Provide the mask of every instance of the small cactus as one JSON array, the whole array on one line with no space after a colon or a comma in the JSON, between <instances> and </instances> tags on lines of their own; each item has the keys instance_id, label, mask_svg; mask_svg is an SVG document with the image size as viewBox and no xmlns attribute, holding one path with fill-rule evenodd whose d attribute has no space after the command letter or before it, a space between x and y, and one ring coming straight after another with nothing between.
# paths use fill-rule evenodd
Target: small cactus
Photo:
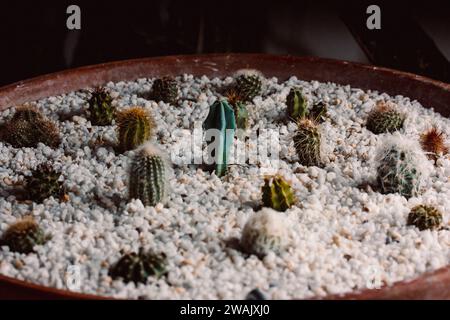
<instances>
[{"instance_id":1,"label":"small cactus","mask_svg":"<svg viewBox=\"0 0 450 320\"><path fill-rule=\"evenodd\" d=\"M244 101L251 101L255 97L261 93L262 87L262 81L259 75L255 74L240 74L236 79L236 84L235 88Z\"/></svg>"},{"instance_id":2,"label":"small cactus","mask_svg":"<svg viewBox=\"0 0 450 320\"><path fill-rule=\"evenodd\" d=\"M435 127L433 127L424 133L420 137L420 143L422 148L427 154L430 159L436 160L439 156L445 155L449 152L448 147L445 142L444 133Z\"/></svg>"},{"instance_id":3,"label":"small cactus","mask_svg":"<svg viewBox=\"0 0 450 320\"><path fill-rule=\"evenodd\" d=\"M208 131L206 136L207 142L214 146L214 162L213 167L215 170L217 176L223 176L227 169L229 158L230 149L233 142L236 125L235 115L233 110L226 100L216 101L210 108L209 113L203 124L204 130L211 130L210 133L219 134L216 136L208 137ZM212 132L212 130L217 130L217 132Z\"/></svg>"},{"instance_id":4,"label":"small cactus","mask_svg":"<svg viewBox=\"0 0 450 320\"><path fill-rule=\"evenodd\" d=\"M319 123L321 123L325 121L327 116L327 105L323 102L321 101L317 103L313 105L313 106L309 112L309 117Z\"/></svg>"},{"instance_id":5,"label":"small cactus","mask_svg":"<svg viewBox=\"0 0 450 320\"><path fill-rule=\"evenodd\" d=\"M27 176L25 179L25 188L28 195L30 199L36 202L41 203L46 199L52 196L56 198L62 199L65 194L65 189L63 185L63 182L59 181L61 174L60 172L56 172L49 164L42 164L37 167L37 169L33 170L31 176Z\"/></svg>"},{"instance_id":6,"label":"small cactus","mask_svg":"<svg viewBox=\"0 0 450 320\"><path fill-rule=\"evenodd\" d=\"M125 283L134 282L135 284L147 282L148 277L152 276L159 278L167 274L167 263L165 253L160 253L158 254L150 251L146 251L142 248L140 248L138 253L132 252L133 253L128 253L122 256L117 263L110 267L109 274L113 279L121 278Z\"/></svg>"},{"instance_id":7,"label":"small cactus","mask_svg":"<svg viewBox=\"0 0 450 320\"><path fill-rule=\"evenodd\" d=\"M304 96L299 88L291 88L291 89L286 99L287 109L287 117L295 121L300 118L305 118L308 114L308 101Z\"/></svg>"},{"instance_id":8,"label":"small cactus","mask_svg":"<svg viewBox=\"0 0 450 320\"><path fill-rule=\"evenodd\" d=\"M313 120L306 118L297 120L297 129L296 133L293 138L295 147L299 158L299 162L305 166L321 166L322 162L322 149L321 134L320 129L317 123Z\"/></svg>"},{"instance_id":9,"label":"small cactus","mask_svg":"<svg viewBox=\"0 0 450 320\"><path fill-rule=\"evenodd\" d=\"M408 216L407 224L410 225L415 226L421 231L428 229L432 230L437 229L441 226L443 220L441 212L437 209L433 207L424 205L420 205L413 207Z\"/></svg>"},{"instance_id":10,"label":"small cactus","mask_svg":"<svg viewBox=\"0 0 450 320\"><path fill-rule=\"evenodd\" d=\"M285 218L282 214L269 208L263 208L262 210L254 214L246 223L243 229L240 244L243 251L249 254L254 254L259 257L262 258L270 252L279 253L287 247L289 238L288 227L284 220Z\"/></svg>"},{"instance_id":11,"label":"small cactus","mask_svg":"<svg viewBox=\"0 0 450 320\"><path fill-rule=\"evenodd\" d=\"M367 129L371 131L376 134L387 133L391 133L399 130L403 127L405 119L405 115L396 110L396 105L392 103L387 103L379 101L374 109L369 113L366 125Z\"/></svg>"},{"instance_id":12,"label":"small cactus","mask_svg":"<svg viewBox=\"0 0 450 320\"><path fill-rule=\"evenodd\" d=\"M275 176L273 177L266 177L262 189L262 195L263 203L265 207L269 207L275 210L280 211L285 211L289 208L295 203L296 199L291 187L288 182L284 180L281 176Z\"/></svg>"},{"instance_id":13,"label":"small cactus","mask_svg":"<svg viewBox=\"0 0 450 320\"><path fill-rule=\"evenodd\" d=\"M123 152L134 149L148 140L154 135L155 127L155 122L152 116L142 107L133 107L129 109L121 112L117 115L117 119L119 142L119 147Z\"/></svg>"},{"instance_id":14,"label":"small cactus","mask_svg":"<svg viewBox=\"0 0 450 320\"><path fill-rule=\"evenodd\" d=\"M2 127L1 134L1 138L8 143L17 148L26 147L36 147L38 143L42 143L52 148L56 148L61 142L59 131L55 124L46 118L35 108L28 106L24 106L18 108L11 120Z\"/></svg>"},{"instance_id":15,"label":"small cactus","mask_svg":"<svg viewBox=\"0 0 450 320\"><path fill-rule=\"evenodd\" d=\"M166 103L174 104L177 100L178 96L178 86L176 80L168 77L163 77L165 78L157 79L154 81L150 95L151 99L158 101L162 101Z\"/></svg>"},{"instance_id":16,"label":"small cactus","mask_svg":"<svg viewBox=\"0 0 450 320\"><path fill-rule=\"evenodd\" d=\"M129 199L140 199L145 206L154 206L158 203L164 201L168 192L168 174L170 169L163 153L152 144L150 143L146 143L138 150L131 164L129 186Z\"/></svg>"},{"instance_id":17,"label":"small cactus","mask_svg":"<svg viewBox=\"0 0 450 320\"><path fill-rule=\"evenodd\" d=\"M111 125L112 122L115 116L116 108L112 105L113 99L109 93L105 88L96 88L92 93L90 98L88 102L89 108L89 119L93 125L104 126Z\"/></svg>"},{"instance_id":18,"label":"small cactus","mask_svg":"<svg viewBox=\"0 0 450 320\"><path fill-rule=\"evenodd\" d=\"M9 226L2 236L0 240L0 245L4 245L9 247L12 252L17 252L26 254L34 252L34 247L38 245L42 245L46 243L49 237L45 235L43 231L35 221L31 218L27 217Z\"/></svg>"},{"instance_id":19,"label":"small cactus","mask_svg":"<svg viewBox=\"0 0 450 320\"><path fill-rule=\"evenodd\" d=\"M247 108L247 107L243 101L244 100L234 88L232 88L226 92L226 97L229 104L233 107L235 115L235 118L237 129L242 129L244 130L248 128L248 124L249 114Z\"/></svg>"}]
</instances>

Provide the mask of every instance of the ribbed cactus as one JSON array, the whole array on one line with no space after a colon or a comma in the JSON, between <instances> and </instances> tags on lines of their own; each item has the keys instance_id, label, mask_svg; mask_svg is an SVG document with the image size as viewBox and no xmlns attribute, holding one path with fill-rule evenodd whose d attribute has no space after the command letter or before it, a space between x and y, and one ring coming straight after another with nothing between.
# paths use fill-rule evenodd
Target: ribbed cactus
<instances>
[{"instance_id":1,"label":"ribbed cactus","mask_svg":"<svg viewBox=\"0 0 450 320\"><path fill-rule=\"evenodd\" d=\"M275 176L271 177L266 177L262 189L262 197L263 203L265 207L269 207L275 210L280 211L285 211L289 208L296 202L296 198L290 185L283 177L279 176Z\"/></svg>"},{"instance_id":2,"label":"ribbed cactus","mask_svg":"<svg viewBox=\"0 0 450 320\"><path fill-rule=\"evenodd\" d=\"M94 90L91 94L91 96L88 102L89 108L89 119L93 125L104 126L111 125L112 122L115 116L116 108L112 105L113 99L109 93L105 88L99 87Z\"/></svg>"},{"instance_id":3,"label":"ribbed cactus","mask_svg":"<svg viewBox=\"0 0 450 320\"><path fill-rule=\"evenodd\" d=\"M0 240L0 246L4 245L9 247L12 252L17 252L26 254L34 252L34 247L38 245L42 245L46 243L49 237L45 235L43 231L35 221L31 218L27 217L13 224L5 231Z\"/></svg>"},{"instance_id":4,"label":"ribbed cactus","mask_svg":"<svg viewBox=\"0 0 450 320\"><path fill-rule=\"evenodd\" d=\"M153 276L159 278L167 274L167 262L165 254L161 253L158 254L150 251L146 251L142 248L140 248L138 253L133 252L123 255L109 270L109 275L114 279L122 279L125 283L134 282L135 284L142 283L146 284L148 277Z\"/></svg>"},{"instance_id":5,"label":"ribbed cactus","mask_svg":"<svg viewBox=\"0 0 450 320\"><path fill-rule=\"evenodd\" d=\"M387 103L379 101L374 109L369 113L366 125L367 129L371 131L376 134L387 133L391 133L399 130L403 127L405 119L405 115L399 112L396 107L395 103Z\"/></svg>"},{"instance_id":6,"label":"ribbed cactus","mask_svg":"<svg viewBox=\"0 0 450 320\"><path fill-rule=\"evenodd\" d=\"M150 143L146 143L138 150L132 162L130 171L129 182L129 199L140 199L145 206L154 206L158 203L164 201L167 195L168 189L168 181L167 181L170 168L167 162L165 155L156 147Z\"/></svg>"},{"instance_id":7,"label":"ribbed cactus","mask_svg":"<svg viewBox=\"0 0 450 320\"><path fill-rule=\"evenodd\" d=\"M119 146L122 151L123 152L134 149L149 140L154 135L155 127L155 122L151 114L141 107L133 107L129 109L121 112L117 116Z\"/></svg>"},{"instance_id":8,"label":"ribbed cactus","mask_svg":"<svg viewBox=\"0 0 450 320\"><path fill-rule=\"evenodd\" d=\"M25 178L25 188L30 200L40 203L46 199L52 196L56 198L61 199L65 194L65 189L63 183L60 179L61 173L54 170L49 164L45 163L40 165L34 170L33 169L31 175Z\"/></svg>"},{"instance_id":9,"label":"ribbed cactus","mask_svg":"<svg viewBox=\"0 0 450 320\"><path fill-rule=\"evenodd\" d=\"M240 74L236 79L236 84L235 89L244 100L245 101L251 101L255 97L261 93L262 87L262 82L260 78L257 74Z\"/></svg>"},{"instance_id":10,"label":"ribbed cactus","mask_svg":"<svg viewBox=\"0 0 450 320\"><path fill-rule=\"evenodd\" d=\"M437 229L441 226L443 219L442 213L437 209L431 206L419 205L412 208L408 216L407 224L415 226L422 231L428 229L432 230Z\"/></svg>"},{"instance_id":11,"label":"ribbed cactus","mask_svg":"<svg viewBox=\"0 0 450 320\"><path fill-rule=\"evenodd\" d=\"M209 151L212 151L213 163L212 167L215 171L217 176L223 176L227 169L229 158L230 149L233 143L236 126L235 114L232 107L224 100L220 101L216 101L210 108L209 113L203 124L203 127L206 132L206 140L209 145Z\"/></svg>"},{"instance_id":12,"label":"ribbed cactus","mask_svg":"<svg viewBox=\"0 0 450 320\"><path fill-rule=\"evenodd\" d=\"M445 142L444 133L437 128L433 127L427 131L420 136L420 143L422 148L427 154L429 158L436 160L440 156L448 154L449 149Z\"/></svg>"},{"instance_id":13,"label":"ribbed cactus","mask_svg":"<svg viewBox=\"0 0 450 320\"><path fill-rule=\"evenodd\" d=\"M294 120L294 121L300 118L305 118L308 114L308 104L307 100L303 95L301 89L297 88L291 88L289 93L286 99L287 109L287 115L288 119Z\"/></svg>"},{"instance_id":14,"label":"ribbed cactus","mask_svg":"<svg viewBox=\"0 0 450 320\"><path fill-rule=\"evenodd\" d=\"M322 158L321 133L318 124L314 121L307 118L297 120L297 129L295 134L293 138L295 147L299 158L299 163L305 166L322 166Z\"/></svg>"},{"instance_id":15,"label":"ribbed cactus","mask_svg":"<svg viewBox=\"0 0 450 320\"><path fill-rule=\"evenodd\" d=\"M166 103L174 104L177 100L178 96L178 86L176 80L168 77L163 77L165 78L157 79L154 81L150 95L150 98L156 101L162 101Z\"/></svg>"},{"instance_id":16,"label":"ribbed cactus","mask_svg":"<svg viewBox=\"0 0 450 320\"><path fill-rule=\"evenodd\" d=\"M42 143L52 148L56 148L61 142L59 131L55 124L51 121L44 117L44 115L35 108L28 106L24 106L18 108L11 120L4 125L0 133L1 139L5 141L13 146L18 148L23 147L36 147L38 143Z\"/></svg>"}]
</instances>

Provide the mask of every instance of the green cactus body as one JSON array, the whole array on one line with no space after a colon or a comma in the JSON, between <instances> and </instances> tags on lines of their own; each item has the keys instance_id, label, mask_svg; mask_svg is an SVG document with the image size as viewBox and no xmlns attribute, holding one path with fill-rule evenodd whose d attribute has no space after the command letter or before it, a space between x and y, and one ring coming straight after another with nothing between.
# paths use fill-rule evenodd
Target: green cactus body
<instances>
[{"instance_id":1,"label":"green cactus body","mask_svg":"<svg viewBox=\"0 0 450 320\"><path fill-rule=\"evenodd\" d=\"M119 146L123 152L134 149L150 139L154 133L155 122L152 116L144 109L140 107L133 107L118 114L117 119L118 126Z\"/></svg>"},{"instance_id":2,"label":"green cactus body","mask_svg":"<svg viewBox=\"0 0 450 320\"><path fill-rule=\"evenodd\" d=\"M62 173L54 171L52 167L48 164L42 164L37 167L37 169L33 170L31 176L27 176L25 179L25 188L30 199L36 202L41 203L46 199L52 196L59 199L63 197L65 193L65 189L63 185L63 182L59 181L61 174Z\"/></svg>"},{"instance_id":3,"label":"green cactus body","mask_svg":"<svg viewBox=\"0 0 450 320\"><path fill-rule=\"evenodd\" d=\"M298 120L297 125L297 129L296 133L293 138L295 147L299 158L299 163L305 166L321 166L322 162L321 140L321 136L320 129L315 121L306 118Z\"/></svg>"},{"instance_id":4,"label":"green cactus body","mask_svg":"<svg viewBox=\"0 0 450 320\"><path fill-rule=\"evenodd\" d=\"M236 90L241 98L245 101L251 101L255 97L261 93L262 87L262 81L258 75L247 75L241 74L243 75L238 76L236 80Z\"/></svg>"},{"instance_id":5,"label":"green cactus body","mask_svg":"<svg viewBox=\"0 0 450 320\"><path fill-rule=\"evenodd\" d=\"M92 93L91 97L88 102L89 106L89 119L93 125L103 126L110 125L114 119L115 115L116 108L112 104L113 99L107 91L103 88L96 88Z\"/></svg>"},{"instance_id":6,"label":"green cactus body","mask_svg":"<svg viewBox=\"0 0 450 320\"><path fill-rule=\"evenodd\" d=\"M233 109L226 100L222 101L216 101L210 108L209 113L203 124L204 130L211 130L211 134L218 134L218 136L214 136L216 140L212 143L212 137L209 137L207 131L206 136L207 143L211 143L214 153L214 164L213 166L218 177L223 176L227 169L229 158L230 149L232 145L236 128L236 121ZM212 129L217 130L216 132L212 132Z\"/></svg>"},{"instance_id":7,"label":"green cactus body","mask_svg":"<svg viewBox=\"0 0 450 320\"><path fill-rule=\"evenodd\" d=\"M281 176L276 176L272 177L265 178L264 186L262 188L262 198L264 206L269 207L275 210L280 211L285 211L289 208L295 203L296 199L292 189L288 182L286 182Z\"/></svg>"},{"instance_id":8,"label":"green cactus body","mask_svg":"<svg viewBox=\"0 0 450 320\"><path fill-rule=\"evenodd\" d=\"M241 102L237 102L235 107L234 108L237 128L240 129L244 130L248 128L248 122L249 114L247 108L245 104Z\"/></svg>"},{"instance_id":9,"label":"green cactus body","mask_svg":"<svg viewBox=\"0 0 450 320\"><path fill-rule=\"evenodd\" d=\"M3 140L7 142L13 146L18 148L23 147L36 147L38 143L42 143L52 148L56 148L61 142L60 135L58 129L53 122L47 119L37 110L31 107L20 107L16 112L10 121L3 126L1 134Z\"/></svg>"},{"instance_id":10,"label":"green cactus body","mask_svg":"<svg viewBox=\"0 0 450 320\"><path fill-rule=\"evenodd\" d=\"M327 116L327 105L323 102L319 102L315 104L314 104L309 113L309 117L315 121L319 123L320 123L324 122Z\"/></svg>"},{"instance_id":11,"label":"green cactus body","mask_svg":"<svg viewBox=\"0 0 450 320\"><path fill-rule=\"evenodd\" d=\"M421 205L413 207L409 214L407 224L415 226L422 231L428 229L432 230L437 229L441 226L443 219L442 213L437 209L433 207L429 206Z\"/></svg>"},{"instance_id":12,"label":"green cactus body","mask_svg":"<svg viewBox=\"0 0 450 320\"><path fill-rule=\"evenodd\" d=\"M8 228L2 236L0 241L0 245L7 245L12 252L17 252L26 254L34 252L34 247L38 245L42 245L47 242L48 238L43 231L35 221L30 218L25 218L15 223Z\"/></svg>"},{"instance_id":13,"label":"green cactus body","mask_svg":"<svg viewBox=\"0 0 450 320\"><path fill-rule=\"evenodd\" d=\"M162 101L166 103L174 104L177 100L178 96L178 86L176 80L171 78L165 77L161 79L156 79L153 84L152 89L150 97L156 101Z\"/></svg>"},{"instance_id":14,"label":"green cactus body","mask_svg":"<svg viewBox=\"0 0 450 320\"><path fill-rule=\"evenodd\" d=\"M154 206L166 198L168 185L167 176L169 168L165 160L158 150L150 144L146 144L142 148L135 156L131 165L129 187L129 199L140 199L145 206Z\"/></svg>"},{"instance_id":15,"label":"green cactus body","mask_svg":"<svg viewBox=\"0 0 450 320\"><path fill-rule=\"evenodd\" d=\"M134 282L135 284L142 283L146 283L148 278L151 276L159 278L167 274L167 263L165 254L161 253L157 254L150 251L146 252L143 248L140 248L138 253L133 252L123 255L116 264L113 265L109 270L109 275L114 279L122 279L125 283Z\"/></svg>"},{"instance_id":16,"label":"green cactus body","mask_svg":"<svg viewBox=\"0 0 450 320\"><path fill-rule=\"evenodd\" d=\"M296 120L300 118L305 118L308 113L308 106L306 98L303 96L302 91L298 88L291 88L286 100L287 108L287 117L290 119Z\"/></svg>"},{"instance_id":17,"label":"green cactus body","mask_svg":"<svg viewBox=\"0 0 450 320\"><path fill-rule=\"evenodd\" d=\"M405 115L397 111L394 104L386 104L380 101L375 108L375 109L370 112L367 120L366 127L371 131L376 134L387 133L391 133L399 130L403 127L405 119Z\"/></svg>"}]
</instances>

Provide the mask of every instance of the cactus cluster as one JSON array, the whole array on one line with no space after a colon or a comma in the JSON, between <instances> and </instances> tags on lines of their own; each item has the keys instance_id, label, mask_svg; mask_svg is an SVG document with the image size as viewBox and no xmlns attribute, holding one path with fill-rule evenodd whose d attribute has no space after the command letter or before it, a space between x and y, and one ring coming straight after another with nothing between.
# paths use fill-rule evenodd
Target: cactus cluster
<instances>
[{"instance_id":1,"label":"cactus cluster","mask_svg":"<svg viewBox=\"0 0 450 320\"><path fill-rule=\"evenodd\" d=\"M442 213L437 209L431 206L419 205L412 208L408 216L407 223L409 225L417 227L421 231L428 229L432 230L437 229L441 226L443 220Z\"/></svg>"},{"instance_id":2,"label":"cactus cluster","mask_svg":"<svg viewBox=\"0 0 450 320\"><path fill-rule=\"evenodd\" d=\"M307 166L322 166L322 160L323 154L322 148L321 133L319 125L315 121L308 118L304 118L297 121L297 129L295 134L293 138L299 161L302 165Z\"/></svg>"},{"instance_id":3,"label":"cactus cluster","mask_svg":"<svg viewBox=\"0 0 450 320\"><path fill-rule=\"evenodd\" d=\"M400 130L403 126L406 118L404 114L398 111L395 104L379 101L376 106L369 114L367 120L366 127L371 131L376 134L389 133Z\"/></svg>"},{"instance_id":4,"label":"cactus cluster","mask_svg":"<svg viewBox=\"0 0 450 320\"><path fill-rule=\"evenodd\" d=\"M93 125L104 126L111 125L113 120L115 116L116 108L113 104L113 99L109 93L105 88L99 87L94 90L91 94L91 96L88 102L89 108L89 119Z\"/></svg>"},{"instance_id":5,"label":"cactus cluster","mask_svg":"<svg viewBox=\"0 0 450 320\"><path fill-rule=\"evenodd\" d=\"M179 91L177 81L169 77L164 77L155 80L153 84L151 89L150 98L156 101L162 101L166 103L175 104L178 98Z\"/></svg>"},{"instance_id":6,"label":"cactus cluster","mask_svg":"<svg viewBox=\"0 0 450 320\"><path fill-rule=\"evenodd\" d=\"M43 114L33 107L29 106L23 106L18 108L10 121L3 126L0 134L1 138L6 142L17 148L26 147L36 147L40 142L52 148L58 147L61 141L58 127L53 122L46 118Z\"/></svg>"},{"instance_id":7,"label":"cactus cluster","mask_svg":"<svg viewBox=\"0 0 450 320\"><path fill-rule=\"evenodd\" d=\"M46 199L52 196L61 199L65 194L65 189L63 183L60 179L61 173L54 170L50 164L45 163L40 165L34 170L32 170L31 175L25 178L25 188L30 199L36 202L41 203Z\"/></svg>"},{"instance_id":8,"label":"cactus cluster","mask_svg":"<svg viewBox=\"0 0 450 320\"><path fill-rule=\"evenodd\" d=\"M446 155L449 151L448 147L445 142L444 133L437 128L433 127L427 131L420 136L420 143L422 148L427 154L430 159L436 160L439 156Z\"/></svg>"},{"instance_id":9,"label":"cactus cluster","mask_svg":"<svg viewBox=\"0 0 450 320\"><path fill-rule=\"evenodd\" d=\"M0 240L0 245L4 245L9 247L10 251L15 252L26 254L34 252L34 247L36 246L45 244L49 238L39 226L32 218L28 217L18 221L7 228Z\"/></svg>"},{"instance_id":10,"label":"cactus cluster","mask_svg":"<svg viewBox=\"0 0 450 320\"><path fill-rule=\"evenodd\" d=\"M167 274L167 263L165 253L155 253L151 251L146 251L141 247L137 253L133 252L125 254L109 269L109 275L114 279L122 279L125 283L134 282L135 284L142 283L146 283L148 278L152 276L158 278L159 278Z\"/></svg>"},{"instance_id":11,"label":"cactus cluster","mask_svg":"<svg viewBox=\"0 0 450 320\"><path fill-rule=\"evenodd\" d=\"M279 176L274 176L270 177L266 177L262 189L262 197L263 203L265 207L269 207L275 210L280 211L285 211L289 208L296 202L296 198L290 185L283 177Z\"/></svg>"},{"instance_id":12,"label":"cactus cluster","mask_svg":"<svg viewBox=\"0 0 450 320\"><path fill-rule=\"evenodd\" d=\"M155 134L155 122L151 114L141 107L133 107L119 113L118 112L117 119L118 131L119 147L122 152L133 150L147 141Z\"/></svg>"}]
</instances>

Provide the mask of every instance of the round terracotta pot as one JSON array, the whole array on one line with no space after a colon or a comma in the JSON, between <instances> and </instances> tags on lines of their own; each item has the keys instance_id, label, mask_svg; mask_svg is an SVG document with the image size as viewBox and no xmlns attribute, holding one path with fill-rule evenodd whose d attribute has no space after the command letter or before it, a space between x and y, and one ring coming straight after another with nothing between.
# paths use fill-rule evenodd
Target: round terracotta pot
<instances>
[{"instance_id":1,"label":"round terracotta pot","mask_svg":"<svg viewBox=\"0 0 450 320\"><path fill-rule=\"evenodd\" d=\"M132 80L145 77L158 77L166 75L174 76L186 73L198 76L219 77L229 76L238 69L247 68L258 69L267 76L276 76L282 81L293 75L305 80L315 80L323 82L332 82L364 89L376 90L393 95L403 95L419 101L425 107L432 107L444 116L448 117L450 113L450 85L412 74L393 70L343 61L306 57L280 56L260 54L214 54L210 55L172 56L140 59L109 63L85 67L37 77L0 88L0 110L26 102L85 88L102 85L109 81ZM400 282L388 287L326 297L330 299L450 299L450 265L431 273L425 274L409 282ZM40 286L0 275L0 298L53 299L102 299L102 297L82 294Z\"/></svg>"}]
</instances>

